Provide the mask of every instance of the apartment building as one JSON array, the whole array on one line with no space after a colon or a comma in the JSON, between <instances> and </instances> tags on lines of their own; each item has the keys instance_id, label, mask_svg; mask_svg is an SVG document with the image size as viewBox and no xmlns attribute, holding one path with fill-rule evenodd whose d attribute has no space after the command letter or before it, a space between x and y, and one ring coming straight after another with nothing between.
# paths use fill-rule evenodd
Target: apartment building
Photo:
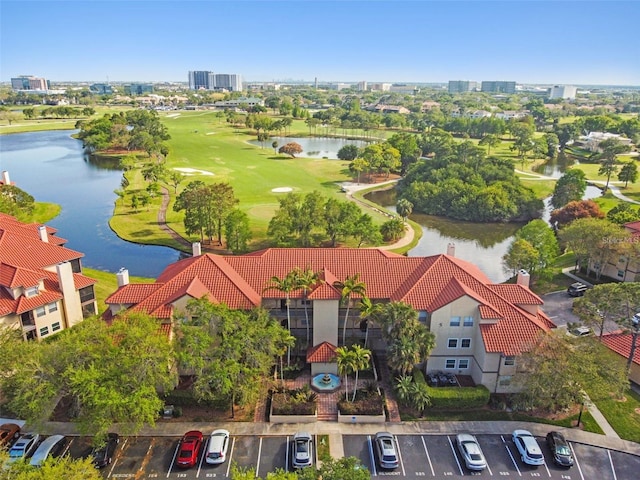
<instances>
[{"instance_id":1,"label":"apartment building","mask_svg":"<svg viewBox=\"0 0 640 480\"><path fill-rule=\"evenodd\" d=\"M455 81L448 81L448 93L454 94L457 93L461 93L473 91L477 89L478 85L476 81L466 81L459 80Z\"/></svg>"},{"instance_id":2,"label":"apartment building","mask_svg":"<svg viewBox=\"0 0 640 480\"><path fill-rule=\"evenodd\" d=\"M97 304L94 291L96 281L82 274L81 258L83 254L64 247L66 240L56 236L56 229L42 225L24 223L9 215L0 212L0 328L12 328L20 330L25 340L39 340L79 323L86 317L97 314Z\"/></svg>"},{"instance_id":3,"label":"apartment building","mask_svg":"<svg viewBox=\"0 0 640 480\"><path fill-rule=\"evenodd\" d=\"M515 93L516 89L516 81L481 81L481 91L491 93L505 93L510 94Z\"/></svg>"}]
</instances>

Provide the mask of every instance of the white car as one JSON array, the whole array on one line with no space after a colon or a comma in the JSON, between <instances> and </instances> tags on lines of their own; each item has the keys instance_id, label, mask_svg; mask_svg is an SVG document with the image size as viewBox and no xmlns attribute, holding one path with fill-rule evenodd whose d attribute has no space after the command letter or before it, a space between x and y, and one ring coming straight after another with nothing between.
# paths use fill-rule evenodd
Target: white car
<instances>
[{"instance_id":1,"label":"white car","mask_svg":"<svg viewBox=\"0 0 640 480\"><path fill-rule=\"evenodd\" d=\"M230 432L221 428L213 431L210 437L207 449L206 463L211 464L220 464L225 462L228 447Z\"/></svg>"},{"instance_id":2,"label":"white car","mask_svg":"<svg viewBox=\"0 0 640 480\"><path fill-rule=\"evenodd\" d=\"M298 432L293 436L292 447L292 464L294 468L302 468L311 466L313 459L313 445L312 436L306 432Z\"/></svg>"},{"instance_id":3,"label":"white car","mask_svg":"<svg viewBox=\"0 0 640 480\"><path fill-rule=\"evenodd\" d=\"M465 462L466 466L469 470L479 471L485 469L487 465L485 458L477 440L473 435L467 434L458 434L456 437L456 442L459 450Z\"/></svg>"},{"instance_id":4,"label":"white car","mask_svg":"<svg viewBox=\"0 0 640 480\"><path fill-rule=\"evenodd\" d=\"M515 430L512 435L513 441L521 456L521 460L526 464L535 466L544 465L545 461L541 449L533 435L529 431L523 430Z\"/></svg>"},{"instance_id":5,"label":"white car","mask_svg":"<svg viewBox=\"0 0 640 480\"><path fill-rule=\"evenodd\" d=\"M40 439L40 435L35 433L26 433L21 435L11 448L9 452L9 463L14 462L20 459L28 457L36 448Z\"/></svg>"}]
</instances>

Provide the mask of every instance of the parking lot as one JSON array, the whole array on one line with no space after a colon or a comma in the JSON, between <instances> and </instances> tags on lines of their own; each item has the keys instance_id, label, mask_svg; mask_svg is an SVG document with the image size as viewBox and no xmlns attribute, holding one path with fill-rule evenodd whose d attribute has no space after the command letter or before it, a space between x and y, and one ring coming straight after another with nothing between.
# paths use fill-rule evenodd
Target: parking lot
<instances>
[{"instance_id":1,"label":"parking lot","mask_svg":"<svg viewBox=\"0 0 640 480\"><path fill-rule=\"evenodd\" d=\"M530 467L523 464L509 435L476 435L486 458L488 466L483 472L472 472L467 470L457 449L454 435L401 435L395 436L400 464L396 470L384 471L377 468L371 435L342 435L345 456L355 456L371 473L372 478L390 476L412 479L425 477L438 478L473 476L481 478L502 477L535 477L570 480L636 480L640 471L640 458L633 455L577 443L570 443L576 463L571 469L562 469L553 464L550 453L543 438L537 438L546 460L546 466ZM165 478L188 479L229 478L230 462L235 461L239 466L256 468L258 476L265 477L267 473L278 468L290 471L290 448L291 436L232 436L227 460L221 465L206 465L201 452L196 466L185 471L174 466L179 437L122 437L114 462L103 470L104 478ZM90 438L70 437L69 452L73 457L83 457L90 453Z\"/></svg>"}]
</instances>

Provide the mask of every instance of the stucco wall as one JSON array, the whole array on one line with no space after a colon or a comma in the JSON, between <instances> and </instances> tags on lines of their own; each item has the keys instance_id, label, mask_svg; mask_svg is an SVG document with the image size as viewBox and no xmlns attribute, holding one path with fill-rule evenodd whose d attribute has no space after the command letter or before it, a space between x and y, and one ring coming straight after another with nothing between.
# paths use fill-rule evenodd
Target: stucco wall
<instances>
[{"instance_id":1,"label":"stucco wall","mask_svg":"<svg viewBox=\"0 0 640 480\"><path fill-rule=\"evenodd\" d=\"M339 304L338 300L315 300L313 303L313 345L317 345L325 341L330 343L335 346L338 346L338 308Z\"/></svg>"}]
</instances>

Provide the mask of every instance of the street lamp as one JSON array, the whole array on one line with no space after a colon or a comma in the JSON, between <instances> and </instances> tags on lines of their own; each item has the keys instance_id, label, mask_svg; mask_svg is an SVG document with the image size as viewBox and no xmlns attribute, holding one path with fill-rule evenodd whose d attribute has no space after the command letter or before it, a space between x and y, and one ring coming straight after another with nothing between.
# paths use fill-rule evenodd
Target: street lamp
<instances>
[{"instance_id":1,"label":"street lamp","mask_svg":"<svg viewBox=\"0 0 640 480\"><path fill-rule=\"evenodd\" d=\"M629 372L632 364L635 353L636 347L636 342L637 338L640 333L640 311L631 318L632 328L632 336L630 354L628 358L626 368L627 366L627 372Z\"/></svg>"}]
</instances>

